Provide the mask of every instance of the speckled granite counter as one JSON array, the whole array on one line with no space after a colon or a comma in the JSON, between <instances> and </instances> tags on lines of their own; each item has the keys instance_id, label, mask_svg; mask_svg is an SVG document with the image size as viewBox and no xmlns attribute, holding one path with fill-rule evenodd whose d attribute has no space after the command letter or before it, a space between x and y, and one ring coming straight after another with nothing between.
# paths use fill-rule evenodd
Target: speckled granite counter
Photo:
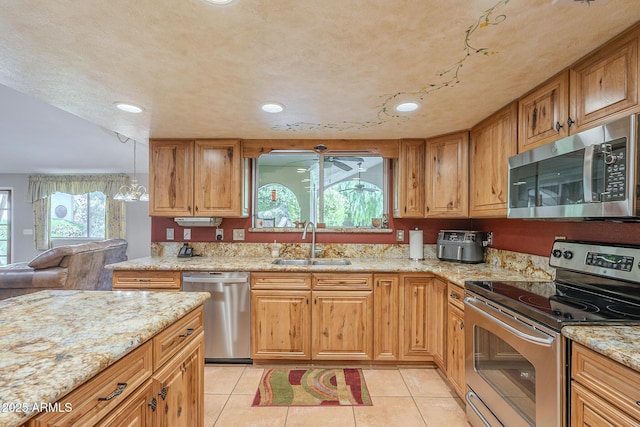
<instances>
[{"instance_id":1,"label":"speckled granite counter","mask_svg":"<svg viewBox=\"0 0 640 427\"><path fill-rule=\"evenodd\" d=\"M413 261L408 259L390 258L349 258L351 265L330 266L324 265L278 265L272 264L273 259L264 257L196 257L192 258L162 257L147 257L110 265L106 267L117 270L158 270L181 271L253 271L276 272L280 271L301 272L338 272L342 273L357 272L403 272L408 273L412 272L431 273L444 278L462 286L466 280L532 280L533 274L528 272L519 272L484 263L478 264L462 264L429 259L422 261ZM537 279L548 280L552 279L550 275L541 272Z\"/></svg>"},{"instance_id":2,"label":"speckled granite counter","mask_svg":"<svg viewBox=\"0 0 640 427\"><path fill-rule=\"evenodd\" d=\"M209 293L203 293L71 291L43 291L0 301L0 405L53 403L78 386L88 380L204 302L209 297ZM0 426L17 426L34 414L10 411L6 408L0 414Z\"/></svg>"},{"instance_id":3,"label":"speckled granite counter","mask_svg":"<svg viewBox=\"0 0 640 427\"><path fill-rule=\"evenodd\" d=\"M570 339L637 371L640 371L640 326L604 325L592 326L567 326L562 329L562 334Z\"/></svg>"}]
</instances>

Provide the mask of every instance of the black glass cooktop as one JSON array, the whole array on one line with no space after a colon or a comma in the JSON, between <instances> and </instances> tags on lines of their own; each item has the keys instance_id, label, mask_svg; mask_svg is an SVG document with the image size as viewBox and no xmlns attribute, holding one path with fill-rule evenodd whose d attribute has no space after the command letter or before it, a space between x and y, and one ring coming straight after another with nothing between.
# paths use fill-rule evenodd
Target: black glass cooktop
<instances>
[{"instance_id":1,"label":"black glass cooktop","mask_svg":"<svg viewBox=\"0 0 640 427\"><path fill-rule=\"evenodd\" d=\"M465 287L469 292L478 294L511 310L540 322L556 330L560 330L563 325L589 322L593 323L610 322L619 322L623 323L634 322L640 323L640 301L635 301L635 295L616 296L615 290L611 292L577 286L567 283L527 281L467 281Z\"/></svg>"}]
</instances>

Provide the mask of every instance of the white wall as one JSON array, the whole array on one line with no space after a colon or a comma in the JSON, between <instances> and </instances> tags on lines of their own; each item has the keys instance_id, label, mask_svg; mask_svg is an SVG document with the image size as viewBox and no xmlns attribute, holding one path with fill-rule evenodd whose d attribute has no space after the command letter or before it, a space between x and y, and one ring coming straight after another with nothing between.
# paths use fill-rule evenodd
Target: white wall
<instances>
[{"instance_id":1,"label":"white wall","mask_svg":"<svg viewBox=\"0 0 640 427\"><path fill-rule=\"evenodd\" d=\"M24 234L29 232L33 233L34 228L32 204L25 201L28 184L28 174L0 174L0 188L7 188L12 190L13 209L12 214L12 263L29 261L39 253L34 247L34 238L32 234ZM131 259L149 256L151 245L151 220L148 214L148 202L135 202L126 204L126 238L128 242L127 258ZM137 175L139 185L147 186L148 175Z\"/></svg>"}]
</instances>

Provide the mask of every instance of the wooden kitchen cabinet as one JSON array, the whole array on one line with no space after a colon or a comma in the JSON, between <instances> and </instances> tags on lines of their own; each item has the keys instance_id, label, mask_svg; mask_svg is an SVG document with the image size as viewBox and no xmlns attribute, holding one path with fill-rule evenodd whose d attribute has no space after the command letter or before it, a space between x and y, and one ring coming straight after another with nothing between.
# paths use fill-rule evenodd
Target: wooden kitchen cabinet
<instances>
[{"instance_id":1,"label":"wooden kitchen cabinet","mask_svg":"<svg viewBox=\"0 0 640 427\"><path fill-rule=\"evenodd\" d=\"M569 72L566 70L553 77L523 97L518 102L518 149L519 153L538 147L569 135L570 128L567 122L569 117Z\"/></svg>"},{"instance_id":2,"label":"wooden kitchen cabinet","mask_svg":"<svg viewBox=\"0 0 640 427\"><path fill-rule=\"evenodd\" d=\"M113 290L142 290L165 291L181 291L181 271L141 270L114 270L112 274L112 286Z\"/></svg>"},{"instance_id":3,"label":"wooden kitchen cabinet","mask_svg":"<svg viewBox=\"0 0 640 427\"><path fill-rule=\"evenodd\" d=\"M571 134L592 127L612 118L638 111L638 47L640 31L640 26L636 26L615 38L575 64L570 67L570 115L575 122L571 129Z\"/></svg>"},{"instance_id":4,"label":"wooden kitchen cabinet","mask_svg":"<svg viewBox=\"0 0 640 427\"><path fill-rule=\"evenodd\" d=\"M571 426L640 426L640 408L637 403L640 399L640 393L637 388L640 383L640 373L583 346L574 342L571 346Z\"/></svg>"},{"instance_id":5,"label":"wooden kitchen cabinet","mask_svg":"<svg viewBox=\"0 0 640 427\"><path fill-rule=\"evenodd\" d=\"M311 360L311 274L281 273L252 273L251 278L251 320L252 328L251 337L252 343L251 347L252 359L257 360L282 359L293 360Z\"/></svg>"},{"instance_id":6,"label":"wooden kitchen cabinet","mask_svg":"<svg viewBox=\"0 0 640 427\"><path fill-rule=\"evenodd\" d=\"M464 303L463 305L464 292L463 288L449 282L448 287L447 337L447 358L446 371L448 380L460 398L464 398L466 390L465 371L465 349L464 344L465 340L464 321Z\"/></svg>"},{"instance_id":7,"label":"wooden kitchen cabinet","mask_svg":"<svg viewBox=\"0 0 640 427\"><path fill-rule=\"evenodd\" d=\"M400 360L411 361L433 361L443 366L444 348L444 339L446 294L443 290L443 285L441 281L431 276L411 276L403 275L401 291L400 308L400 314L402 327L400 337Z\"/></svg>"},{"instance_id":8,"label":"wooden kitchen cabinet","mask_svg":"<svg viewBox=\"0 0 640 427\"><path fill-rule=\"evenodd\" d=\"M517 153L517 102L513 102L472 128L470 135L470 216L475 218L488 217L506 217L507 213L508 179L508 159Z\"/></svg>"},{"instance_id":9,"label":"wooden kitchen cabinet","mask_svg":"<svg viewBox=\"0 0 640 427\"><path fill-rule=\"evenodd\" d=\"M398 361L399 325L399 279L397 274L376 274L373 279L374 283L374 314L373 337L373 359L379 361Z\"/></svg>"},{"instance_id":10,"label":"wooden kitchen cabinet","mask_svg":"<svg viewBox=\"0 0 640 427\"><path fill-rule=\"evenodd\" d=\"M422 218L425 216L426 162L426 144L424 139L405 139L400 142L399 158L394 163L393 171L394 177L394 217L401 218Z\"/></svg>"},{"instance_id":11,"label":"wooden kitchen cabinet","mask_svg":"<svg viewBox=\"0 0 640 427\"><path fill-rule=\"evenodd\" d=\"M147 426L190 426L202 427L204 423L203 401L204 393L204 340L203 307L200 306L133 350L115 363L58 401L61 408L70 403L73 409L68 412L45 412L30 420L27 425L31 427L78 425L120 426L124 425Z\"/></svg>"},{"instance_id":12,"label":"wooden kitchen cabinet","mask_svg":"<svg viewBox=\"0 0 640 427\"><path fill-rule=\"evenodd\" d=\"M150 216L195 216L242 217L248 215L248 168L242 156L241 140L150 140L149 185L150 200L149 209Z\"/></svg>"},{"instance_id":13,"label":"wooden kitchen cabinet","mask_svg":"<svg viewBox=\"0 0 640 427\"><path fill-rule=\"evenodd\" d=\"M426 141L426 218L451 218L468 217L469 213L469 133L465 131L433 138Z\"/></svg>"}]
</instances>

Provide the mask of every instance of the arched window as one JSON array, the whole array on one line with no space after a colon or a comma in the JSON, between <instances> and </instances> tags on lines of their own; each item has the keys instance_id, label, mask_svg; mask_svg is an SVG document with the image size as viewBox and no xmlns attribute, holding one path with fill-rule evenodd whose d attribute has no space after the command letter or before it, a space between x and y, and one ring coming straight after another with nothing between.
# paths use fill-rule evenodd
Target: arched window
<instances>
[{"instance_id":1,"label":"arched window","mask_svg":"<svg viewBox=\"0 0 640 427\"><path fill-rule=\"evenodd\" d=\"M258 188L257 221L262 220L262 227L292 227L296 221L300 221L300 206L297 198L294 192L284 185L276 183L269 183Z\"/></svg>"}]
</instances>

